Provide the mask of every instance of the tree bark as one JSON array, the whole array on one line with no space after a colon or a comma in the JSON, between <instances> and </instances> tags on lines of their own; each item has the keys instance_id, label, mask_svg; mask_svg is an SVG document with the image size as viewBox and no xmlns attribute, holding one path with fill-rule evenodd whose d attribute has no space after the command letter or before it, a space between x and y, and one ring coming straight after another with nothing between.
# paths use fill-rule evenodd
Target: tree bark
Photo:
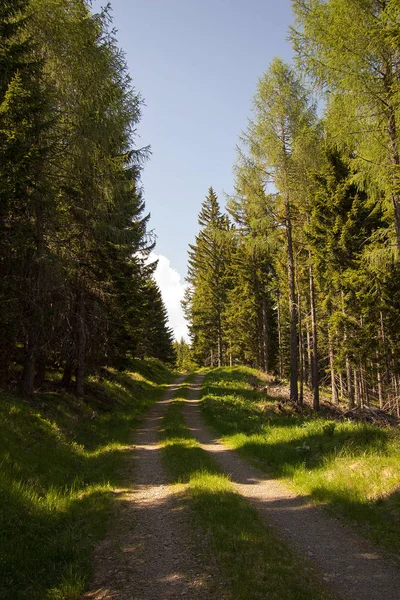
<instances>
[{"instance_id":1,"label":"tree bark","mask_svg":"<svg viewBox=\"0 0 400 600\"><path fill-rule=\"evenodd\" d=\"M354 396L355 404L357 407L361 407L361 402L359 385L359 381L357 369L354 369Z\"/></svg>"},{"instance_id":2,"label":"tree bark","mask_svg":"<svg viewBox=\"0 0 400 600\"><path fill-rule=\"evenodd\" d=\"M297 296L298 302L298 325L299 355L299 405L302 406L304 399L304 357L304 343L302 327L302 317L301 300L299 288L299 284L297 284L298 290Z\"/></svg>"},{"instance_id":3,"label":"tree bark","mask_svg":"<svg viewBox=\"0 0 400 600\"><path fill-rule=\"evenodd\" d=\"M77 359L76 382L76 396L82 397L84 394L85 367L86 355L86 332L85 303L84 294L81 290L79 293L78 301L77 328L78 326Z\"/></svg>"},{"instance_id":4,"label":"tree bark","mask_svg":"<svg viewBox=\"0 0 400 600\"><path fill-rule=\"evenodd\" d=\"M348 357L346 355L346 373L347 385L348 405L350 410L355 407L354 406L354 390L352 380L352 376L350 362Z\"/></svg>"},{"instance_id":5,"label":"tree bark","mask_svg":"<svg viewBox=\"0 0 400 600\"><path fill-rule=\"evenodd\" d=\"M263 295L262 309L263 329L263 359L264 371L268 373L269 365L268 339L268 330L267 309L267 305L265 295Z\"/></svg>"},{"instance_id":6,"label":"tree bark","mask_svg":"<svg viewBox=\"0 0 400 600\"><path fill-rule=\"evenodd\" d=\"M279 291L278 290L277 301L277 310L278 332L278 342L279 364L279 376L282 380L283 376L283 366L282 343L282 339L281 322L280 299Z\"/></svg>"},{"instance_id":7,"label":"tree bark","mask_svg":"<svg viewBox=\"0 0 400 600\"><path fill-rule=\"evenodd\" d=\"M338 404L338 396L335 377L334 358L333 342L332 339L331 334L329 334L329 338L328 342L329 346L329 357L330 365L331 383L332 397L332 401L334 404Z\"/></svg>"},{"instance_id":8,"label":"tree bark","mask_svg":"<svg viewBox=\"0 0 400 600\"><path fill-rule=\"evenodd\" d=\"M61 386L66 389L70 387L73 369L73 362L72 357L68 357L65 363L64 368L63 375L61 383Z\"/></svg>"},{"instance_id":9,"label":"tree bark","mask_svg":"<svg viewBox=\"0 0 400 600\"><path fill-rule=\"evenodd\" d=\"M288 275L289 299L290 325L290 400L297 404L299 402L298 391L298 349L297 326L298 315L296 303L295 282L295 270L293 250L292 228L289 197L287 196L285 202L285 221L286 227L287 249Z\"/></svg>"},{"instance_id":10,"label":"tree bark","mask_svg":"<svg viewBox=\"0 0 400 600\"><path fill-rule=\"evenodd\" d=\"M28 397L32 396L34 389L34 378L38 345L36 338L36 324L32 324L32 328L30 332L25 346L25 356L23 373L22 384L22 392L24 396Z\"/></svg>"},{"instance_id":11,"label":"tree bark","mask_svg":"<svg viewBox=\"0 0 400 600\"><path fill-rule=\"evenodd\" d=\"M313 407L315 411L318 411L320 406L319 399L319 386L318 363L318 351L317 328L317 323L315 303L315 293L313 273L312 265L310 260L309 273L310 297L312 332L312 342L313 346L312 353L312 371L313 393Z\"/></svg>"},{"instance_id":12,"label":"tree bark","mask_svg":"<svg viewBox=\"0 0 400 600\"><path fill-rule=\"evenodd\" d=\"M38 357L36 361L36 373L35 380L34 380L36 388L41 388L43 385L45 381L46 369L46 359L44 355L45 354L39 353Z\"/></svg>"}]
</instances>

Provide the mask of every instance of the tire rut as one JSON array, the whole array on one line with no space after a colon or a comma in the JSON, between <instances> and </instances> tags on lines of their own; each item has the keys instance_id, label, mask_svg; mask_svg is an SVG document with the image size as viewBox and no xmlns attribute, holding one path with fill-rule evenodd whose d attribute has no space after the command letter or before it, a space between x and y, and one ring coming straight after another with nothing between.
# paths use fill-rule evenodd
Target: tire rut
<instances>
[{"instance_id":1,"label":"tire rut","mask_svg":"<svg viewBox=\"0 0 400 600\"><path fill-rule=\"evenodd\" d=\"M95 576L90 591L85 595L85 599L100 600L164 600L181 598L200 599L213 597L211 586L213 577L204 569L195 534L190 533L190 515L182 496L182 486L170 486L162 462L158 431L161 421L184 377L182 376L170 385L163 399L152 407L147 416L134 434L134 467L129 474L136 484L133 490L116 492L118 507L108 535L95 551Z\"/></svg>"},{"instance_id":2,"label":"tire rut","mask_svg":"<svg viewBox=\"0 0 400 600\"><path fill-rule=\"evenodd\" d=\"M329 515L322 509L311 504L307 498L297 495L276 479L270 478L240 457L237 453L224 446L204 423L200 411L200 393L203 376L198 376L191 385L189 397L184 406L185 421L192 434L206 451L210 453L222 469L230 475L236 490L255 506L267 524L273 526L282 539L298 553L307 558L322 571L324 581L328 588L341 598L348 600L400 600L400 570L393 565L368 542L346 525Z\"/></svg>"}]
</instances>

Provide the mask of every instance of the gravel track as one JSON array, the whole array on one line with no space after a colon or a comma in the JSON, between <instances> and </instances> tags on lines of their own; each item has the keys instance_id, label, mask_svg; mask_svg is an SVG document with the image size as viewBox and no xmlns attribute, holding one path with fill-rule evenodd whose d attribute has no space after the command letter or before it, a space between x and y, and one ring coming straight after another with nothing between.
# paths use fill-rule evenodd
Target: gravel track
<instances>
[{"instance_id":1,"label":"gravel track","mask_svg":"<svg viewBox=\"0 0 400 600\"><path fill-rule=\"evenodd\" d=\"M117 510L108 536L98 547L95 553L95 576L90 591L85 595L85 599L100 600L163 600L185 598L192 600L214 598L214 573L205 570L200 552L202 544L190 530L190 514L182 498L183 486L169 486L161 458L158 431L162 419L173 397L184 377L180 377L174 384L170 385L163 399L154 405L134 435L134 461L129 461L135 465L127 474L135 483L134 490L116 492Z\"/></svg>"},{"instance_id":2,"label":"gravel track","mask_svg":"<svg viewBox=\"0 0 400 600\"><path fill-rule=\"evenodd\" d=\"M223 445L205 425L201 417L199 400L202 380L204 376L199 375L191 384L189 398L185 403L184 414L187 425L204 450L210 453L223 470L230 475L236 490L256 507L267 524L273 526L282 539L303 556L308 557L320 570L329 589L339 597L348 600L400 600L400 569L383 556L368 542L339 520L331 517L322 509L312 505L306 498L295 494L282 483L275 479L270 478L244 460L235 452Z\"/></svg>"}]
</instances>

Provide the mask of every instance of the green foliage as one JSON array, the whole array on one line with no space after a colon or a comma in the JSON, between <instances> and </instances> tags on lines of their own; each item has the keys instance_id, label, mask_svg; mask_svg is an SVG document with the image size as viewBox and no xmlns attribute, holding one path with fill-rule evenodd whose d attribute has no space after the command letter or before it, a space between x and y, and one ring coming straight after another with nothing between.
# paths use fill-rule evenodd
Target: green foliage
<instances>
[{"instance_id":1,"label":"green foliage","mask_svg":"<svg viewBox=\"0 0 400 600\"><path fill-rule=\"evenodd\" d=\"M227 300L227 292L229 288L230 225L228 217L221 213L217 197L211 186L208 195L202 205L198 221L201 228L194 245L190 245L187 282L189 283L183 304L189 324L189 328L192 344L192 354L195 361L200 364L222 364L224 360L226 340L223 335L223 313Z\"/></svg>"},{"instance_id":2,"label":"green foliage","mask_svg":"<svg viewBox=\"0 0 400 600\"><path fill-rule=\"evenodd\" d=\"M182 337L180 341L174 341L174 347L176 355L176 366L179 371L188 372L193 371L196 367L196 366L192 358L192 353L191 348L187 342Z\"/></svg>"},{"instance_id":3,"label":"green foliage","mask_svg":"<svg viewBox=\"0 0 400 600\"><path fill-rule=\"evenodd\" d=\"M1 70L0 93L0 228L0 297L1 301L0 326L6 333L0 343L1 387L15 385L16 375L22 371L22 389L28 397L42 384L46 363L64 368L63 385L68 389L75 375L76 394L83 395L85 375L104 365L116 364L135 354L145 326L153 334L145 353L173 362L172 337L166 323L165 312L151 279L154 267L146 264L146 259L154 244L147 230L149 216L145 215L139 177L148 149L135 149L135 129L140 117L141 98L132 86L124 56L115 40L109 7L94 15L87 0L31 0L31 2L3 2L0 14L0 62ZM160 346L154 342L155 334L160 336Z\"/></svg>"}]
</instances>

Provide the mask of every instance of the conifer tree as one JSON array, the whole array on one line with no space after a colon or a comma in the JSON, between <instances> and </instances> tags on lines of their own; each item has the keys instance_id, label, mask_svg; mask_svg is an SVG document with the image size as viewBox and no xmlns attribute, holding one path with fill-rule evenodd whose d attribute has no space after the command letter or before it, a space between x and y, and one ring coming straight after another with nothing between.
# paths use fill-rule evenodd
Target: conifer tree
<instances>
[{"instance_id":1,"label":"conifer tree","mask_svg":"<svg viewBox=\"0 0 400 600\"><path fill-rule=\"evenodd\" d=\"M227 269L229 252L229 242L228 233L230 227L228 217L221 212L217 197L211 186L209 192L202 205L198 221L201 228L194 245L190 245L188 274L187 279L189 286L186 293L186 300L184 304L189 323L189 327L192 340L194 357L202 364L208 360L213 364L222 365L224 360L223 316L229 282Z\"/></svg>"}]
</instances>

